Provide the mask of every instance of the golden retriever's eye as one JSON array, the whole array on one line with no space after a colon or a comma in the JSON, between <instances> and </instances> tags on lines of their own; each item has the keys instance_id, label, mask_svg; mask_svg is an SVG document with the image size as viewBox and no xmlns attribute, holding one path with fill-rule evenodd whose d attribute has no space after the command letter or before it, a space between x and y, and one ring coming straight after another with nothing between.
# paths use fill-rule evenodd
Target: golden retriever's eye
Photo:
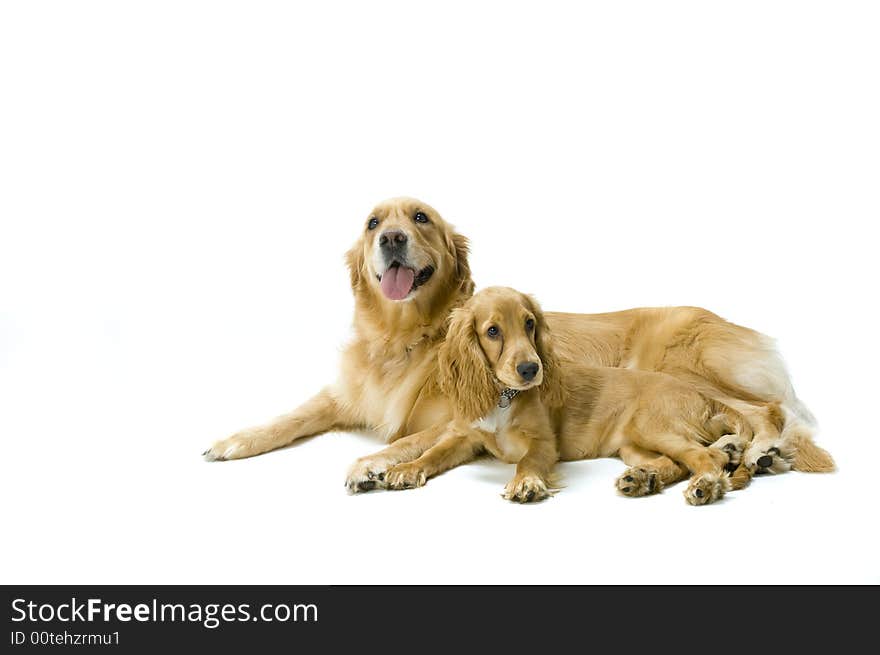
<instances>
[{"instance_id":1,"label":"golden retriever's eye","mask_svg":"<svg viewBox=\"0 0 880 655\"><path fill-rule=\"evenodd\" d=\"M493 325L489 327L487 331L487 335L488 337L493 339L498 337L500 333L500 331L498 327Z\"/></svg>"},{"instance_id":2,"label":"golden retriever's eye","mask_svg":"<svg viewBox=\"0 0 880 655\"><path fill-rule=\"evenodd\" d=\"M534 319L530 318L528 318L525 323L525 327L527 332L531 332L533 331L535 327L535 323Z\"/></svg>"},{"instance_id":3,"label":"golden retriever's eye","mask_svg":"<svg viewBox=\"0 0 880 655\"><path fill-rule=\"evenodd\" d=\"M378 226L379 222L379 221L376 217L372 217L369 219L368 226L368 230L373 230Z\"/></svg>"},{"instance_id":4,"label":"golden retriever's eye","mask_svg":"<svg viewBox=\"0 0 880 655\"><path fill-rule=\"evenodd\" d=\"M430 221L426 214L420 211L415 214L414 218L415 222L425 224L429 223Z\"/></svg>"}]
</instances>

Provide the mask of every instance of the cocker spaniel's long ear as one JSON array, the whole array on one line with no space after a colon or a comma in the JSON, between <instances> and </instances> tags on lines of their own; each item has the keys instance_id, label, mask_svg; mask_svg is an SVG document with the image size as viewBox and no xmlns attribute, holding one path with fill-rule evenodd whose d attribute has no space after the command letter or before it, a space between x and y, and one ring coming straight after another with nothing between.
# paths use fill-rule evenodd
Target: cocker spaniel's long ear
<instances>
[{"instance_id":1,"label":"cocker spaniel's long ear","mask_svg":"<svg viewBox=\"0 0 880 655\"><path fill-rule=\"evenodd\" d=\"M365 273L364 268L365 262L362 244L359 240L345 255L346 264L349 270L351 286L354 291L359 289L363 281Z\"/></svg>"},{"instance_id":2,"label":"cocker spaniel's long ear","mask_svg":"<svg viewBox=\"0 0 880 655\"><path fill-rule=\"evenodd\" d=\"M440 391L452 401L455 407L456 415L469 420L477 420L487 415L498 399L498 392L494 380L494 373L478 341L474 325L474 315L467 307L458 309L453 312L446 338L439 351L438 366Z\"/></svg>"},{"instance_id":3,"label":"cocker spaniel's long ear","mask_svg":"<svg viewBox=\"0 0 880 655\"><path fill-rule=\"evenodd\" d=\"M472 295L474 290L474 286L471 276L471 271L468 260L469 252L469 243L467 238L457 233L450 232L447 236L446 243L449 252L455 262L455 270L453 276L455 286L468 297Z\"/></svg>"},{"instance_id":4,"label":"cocker spaniel's long ear","mask_svg":"<svg viewBox=\"0 0 880 655\"><path fill-rule=\"evenodd\" d=\"M529 296L532 312L535 316L535 341L537 353L542 362L543 372L543 380L540 386L541 397L545 404L552 407L558 407L564 405L564 389L560 374L559 361L553 345L553 339L543 312L539 304L533 297Z\"/></svg>"}]
</instances>

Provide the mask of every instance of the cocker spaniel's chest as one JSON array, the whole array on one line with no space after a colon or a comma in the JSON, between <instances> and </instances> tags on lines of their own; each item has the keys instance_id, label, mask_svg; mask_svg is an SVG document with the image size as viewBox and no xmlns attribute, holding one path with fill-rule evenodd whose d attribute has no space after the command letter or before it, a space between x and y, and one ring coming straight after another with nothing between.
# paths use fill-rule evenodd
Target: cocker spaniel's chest
<instances>
[{"instance_id":1,"label":"cocker spaniel's chest","mask_svg":"<svg viewBox=\"0 0 880 655\"><path fill-rule=\"evenodd\" d=\"M509 463L517 463L525 454L529 445L529 439L524 436L515 428L514 409L510 407L503 408L497 406L484 417L473 423L472 428L482 430L486 447L495 457Z\"/></svg>"}]
</instances>

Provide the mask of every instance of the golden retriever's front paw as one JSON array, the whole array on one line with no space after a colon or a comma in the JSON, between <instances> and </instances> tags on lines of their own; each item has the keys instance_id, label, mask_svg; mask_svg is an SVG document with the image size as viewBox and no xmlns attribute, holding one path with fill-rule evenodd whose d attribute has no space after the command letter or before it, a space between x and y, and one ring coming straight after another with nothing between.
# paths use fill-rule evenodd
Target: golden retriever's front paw
<instances>
[{"instance_id":1,"label":"golden retriever's front paw","mask_svg":"<svg viewBox=\"0 0 880 655\"><path fill-rule=\"evenodd\" d=\"M552 492L548 487L545 481L539 477L535 476L523 476L512 479L506 486L503 496L506 500L521 503L539 502L551 496Z\"/></svg>"},{"instance_id":2,"label":"golden retriever's front paw","mask_svg":"<svg viewBox=\"0 0 880 655\"><path fill-rule=\"evenodd\" d=\"M350 494L354 494L384 488L386 485L386 479L385 464L380 460L370 457L366 457L357 460L350 469L346 478L345 486Z\"/></svg>"},{"instance_id":3,"label":"golden retriever's front paw","mask_svg":"<svg viewBox=\"0 0 880 655\"><path fill-rule=\"evenodd\" d=\"M226 439L216 442L202 454L206 461L222 461L249 457L265 451L259 448L260 439L264 436L260 429L254 429L244 430Z\"/></svg>"},{"instance_id":4,"label":"golden retriever's front paw","mask_svg":"<svg viewBox=\"0 0 880 655\"><path fill-rule=\"evenodd\" d=\"M688 503L692 505L705 505L716 501L723 497L726 492L731 490L731 484L729 474L712 472L702 474L691 478L690 482L684 493L685 498Z\"/></svg>"},{"instance_id":5,"label":"golden retriever's front paw","mask_svg":"<svg viewBox=\"0 0 880 655\"><path fill-rule=\"evenodd\" d=\"M630 497L640 497L653 494L661 491L663 487L659 472L654 469L646 467L633 467L626 470L616 481L616 487L621 494Z\"/></svg>"},{"instance_id":6,"label":"golden retriever's front paw","mask_svg":"<svg viewBox=\"0 0 880 655\"><path fill-rule=\"evenodd\" d=\"M388 489L399 490L417 488L425 485L427 480L427 476L421 467L413 463L403 463L390 468L386 474L386 484Z\"/></svg>"}]
</instances>

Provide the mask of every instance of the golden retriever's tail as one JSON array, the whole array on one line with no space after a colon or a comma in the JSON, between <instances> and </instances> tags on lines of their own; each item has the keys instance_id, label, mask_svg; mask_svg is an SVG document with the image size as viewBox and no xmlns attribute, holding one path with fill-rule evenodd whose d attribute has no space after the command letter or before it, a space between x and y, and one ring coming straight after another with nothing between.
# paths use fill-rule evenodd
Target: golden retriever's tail
<instances>
[{"instance_id":1,"label":"golden retriever's tail","mask_svg":"<svg viewBox=\"0 0 880 655\"><path fill-rule=\"evenodd\" d=\"M833 472L836 467L832 456L825 450L814 443L814 434L817 423L815 417L806 405L798 398L789 381L789 386L782 403L782 410L784 414L784 420L781 432L781 440L793 451L793 470L805 472Z\"/></svg>"},{"instance_id":2,"label":"golden retriever's tail","mask_svg":"<svg viewBox=\"0 0 880 655\"><path fill-rule=\"evenodd\" d=\"M807 472L833 472L836 468L833 457L825 450L814 443L812 428L789 413L786 418L782 433L782 440L793 450L794 456L793 468L798 471Z\"/></svg>"}]
</instances>

